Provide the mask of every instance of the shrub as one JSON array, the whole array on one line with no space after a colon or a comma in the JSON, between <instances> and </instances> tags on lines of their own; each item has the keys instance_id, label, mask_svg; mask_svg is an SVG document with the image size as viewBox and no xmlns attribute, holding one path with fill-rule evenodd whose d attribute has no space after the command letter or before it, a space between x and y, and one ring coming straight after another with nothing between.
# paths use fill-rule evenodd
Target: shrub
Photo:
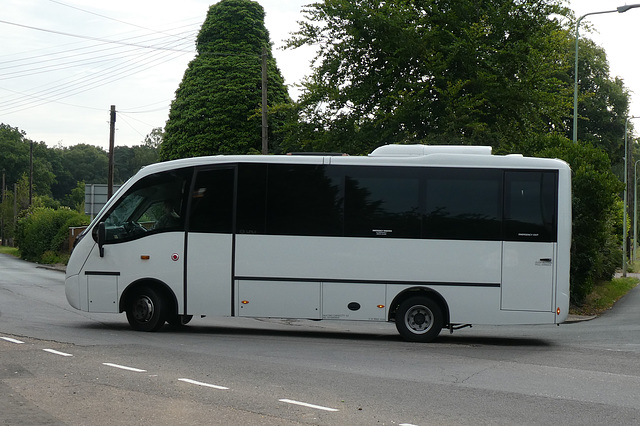
<instances>
[{"instance_id":1,"label":"shrub","mask_svg":"<svg viewBox=\"0 0 640 426\"><path fill-rule=\"evenodd\" d=\"M611 279L622 256L621 249L622 243L619 231L621 231L620 219L622 210L622 202L618 194L623 190L623 184L611 171L609 158L605 152L589 145L575 144L564 138L551 136L546 138L546 146L537 152L538 156L559 158L568 162L572 170L572 199L573 219L571 259L571 299L574 304L580 305L598 282Z\"/></svg>"},{"instance_id":2,"label":"shrub","mask_svg":"<svg viewBox=\"0 0 640 426\"><path fill-rule=\"evenodd\" d=\"M21 257L26 260L45 263L56 263L64 258L59 256L65 251L69 227L88 224L88 218L84 215L67 208L54 209L47 207L29 208L26 213L18 222L16 233L16 242L21 252Z\"/></svg>"}]
</instances>

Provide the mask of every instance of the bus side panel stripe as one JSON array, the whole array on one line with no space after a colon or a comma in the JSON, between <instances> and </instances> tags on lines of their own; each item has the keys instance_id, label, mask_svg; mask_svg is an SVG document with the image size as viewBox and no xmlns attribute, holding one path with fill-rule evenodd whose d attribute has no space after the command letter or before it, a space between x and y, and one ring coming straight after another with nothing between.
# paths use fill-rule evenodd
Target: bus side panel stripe
<instances>
[{"instance_id":1,"label":"bus side panel stripe","mask_svg":"<svg viewBox=\"0 0 640 426\"><path fill-rule=\"evenodd\" d=\"M288 282L313 282L359 284L380 284L403 285L434 286L478 287L495 288L500 288L500 283L484 283L462 282L439 282L417 281L374 280L343 279L303 278L279 277L261 277L239 276L235 276L235 280L246 281Z\"/></svg>"}]
</instances>

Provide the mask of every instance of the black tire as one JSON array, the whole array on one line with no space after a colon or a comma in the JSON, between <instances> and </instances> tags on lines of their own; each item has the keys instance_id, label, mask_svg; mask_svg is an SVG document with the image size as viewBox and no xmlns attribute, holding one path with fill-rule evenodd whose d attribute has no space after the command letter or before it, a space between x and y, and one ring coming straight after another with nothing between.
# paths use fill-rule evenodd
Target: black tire
<instances>
[{"instance_id":1,"label":"black tire","mask_svg":"<svg viewBox=\"0 0 640 426\"><path fill-rule=\"evenodd\" d=\"M142 287L134 292L128 301L126 311L127 319L131 327L137 331L145 331L149 332L158 330L165 323L166 315L165 301L162 298L155 290L147 287Z\"/></svg>"},{"instance_id":2,"label":"black tire","mask_svg":"<svg viewBox=\"0 0 640 426\"><path fill-rule=\"evenodd\" d=\"M420 296L416 296L408 299L401 303L396 313L395 318L396 327L399 333L406 341L427 343L433 341L438 335L442 329L443 325L443 315L440 306L432 300L426 297Z\"/></svg>"},{"instance_id":3,"label":"black tire","mask_svg":"<svg viewBox=\"0 0 640 426\"><path fill-rule=\"evenodd\" d=\"M186 325L190 322L193 317L192 315L182 315L176 314L167 318L167 321L170 325L178 327Z\"/></svg>"}]
</instances>

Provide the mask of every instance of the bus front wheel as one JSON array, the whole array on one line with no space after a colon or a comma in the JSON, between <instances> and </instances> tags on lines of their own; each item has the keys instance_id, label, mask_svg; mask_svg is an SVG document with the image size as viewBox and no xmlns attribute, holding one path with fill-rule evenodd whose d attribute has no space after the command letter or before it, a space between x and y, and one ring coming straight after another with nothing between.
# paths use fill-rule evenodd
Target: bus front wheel
<instances>
[{"instance_id":1,"label":"bus front wheel","mask_svg":"<svg viewBox=\"0 0 640 426\"><path fill-rule=\"evenodd\" d=\"M141 331L157 331L165 322L165 309L163 300L157 292L150 288L146 287L142 287L136 291L129 300L126 311L127 318L130 325L134 330Z\"/></svg>"},{"instance_id":2,"label":"bus front wheel","mask_svg":"<svg viewBox=\"0 0 640 426\"><path fill-rule=\"evenodd\" d=\"M396 327L399 333L405 340L415 342L430 342L436 338L440 332L443 326L443 316L442 311L438 304L426 297L420 296L409 298L401 303L396 313L395 320Z\"/></svg>"}]
</instances>

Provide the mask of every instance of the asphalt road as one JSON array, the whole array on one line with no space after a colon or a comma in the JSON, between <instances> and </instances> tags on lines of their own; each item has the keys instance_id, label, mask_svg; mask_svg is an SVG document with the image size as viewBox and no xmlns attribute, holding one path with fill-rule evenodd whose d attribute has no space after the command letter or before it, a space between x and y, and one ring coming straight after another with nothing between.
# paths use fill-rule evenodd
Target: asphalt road
<instances>
[{"instance_id":1,"label":"asphalt road","mask_svg":"<svg viewBox=\"0 0 640 426\"><path fill-rule=\"evenodd\" d=\"M180 424L269 425L397 425L560 424L565 425L640 424L640 288L636 288L607 313L594 320L557 326L497 327L479 326L449 334L444 332L433 344L414 344L401 341L392 324L379 323L291 321L236 318L195 318L184 330L166 326L156 333L131 332L123 315L99 315L76 311L65 303L63 274L0 254L0 423L6 425L104 425L142 423L158 425Z\"/></svg>"}]
</instances>

